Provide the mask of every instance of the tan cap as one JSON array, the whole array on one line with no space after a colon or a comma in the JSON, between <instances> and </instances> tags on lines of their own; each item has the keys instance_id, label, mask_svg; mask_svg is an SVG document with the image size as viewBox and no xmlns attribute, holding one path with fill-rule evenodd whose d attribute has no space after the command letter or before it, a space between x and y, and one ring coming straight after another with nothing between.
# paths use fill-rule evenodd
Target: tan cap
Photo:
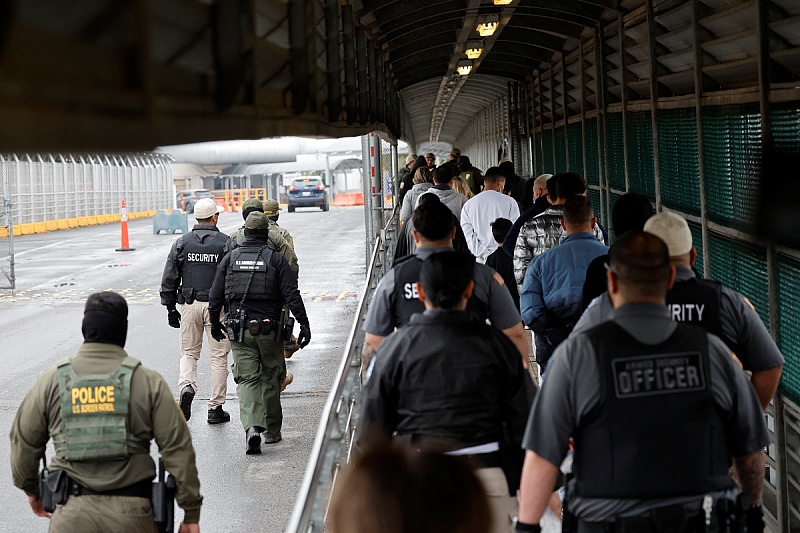
<instances>
[{"instance_id":1,"label":"tan cap","mask_svg":"<svg viewBox=\"0 0 800 533\"><path fill-rule=\"evenodd\" d=\"M216 204L214 200L210 198L203 198L196 203L194 207L194 215L197 220L201 220L211 218L215 214L223 211L224 209Z\"/></svg>"},{"instance_id":2,"label":"tan cap","mask_svg":"<svg viewBox=\"0 0 800 533\"><path fill-rule=\"evenodd\" d=\"M461 156L461 152L460 149L456 148L453 148L450 153L451 156L453 156L457 157Z\"/></svg>"},{"instance_id":3,"label":"tan cap","mask_svg":"<svg viewBox=\"0 0 800 533\"><path fill-rule=\"evenodd\" d=\"M662 239L667 245L670 257L680 256L689 253L692 248L692 236L687 221L682 217L672 212L664 211L655 215L647 220L644 226L644 231L648 232Z\"/></svg>"},{"instance_id":4,"label":"tan cap","mask_svg":"<svg viewBox=\"0 0 800 533\"><path fill-rule=\"evenodd\" d=\"M277 201L273 199L268 199L263 202L264 214L270 216L277 214L280 209L280 207Z\"/></svg>"}]
</instances>

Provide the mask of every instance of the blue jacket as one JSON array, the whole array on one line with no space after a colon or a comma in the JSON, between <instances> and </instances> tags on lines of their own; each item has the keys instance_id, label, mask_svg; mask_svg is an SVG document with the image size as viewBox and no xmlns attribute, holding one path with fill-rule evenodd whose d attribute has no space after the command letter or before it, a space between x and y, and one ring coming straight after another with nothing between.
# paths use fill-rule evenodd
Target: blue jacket
<instances>
[{"instance_id":1,"label":"blue jacket","mask_svg":"<svg viewBox=\"0 0 800 533\"><path fill-rule=\"evenodd\" d=\"M526 324L533 325L536 320L542 318L547 310L559 318L569 318L573 317L577 320L580 310L582 291L588 265L596 257L608 253L608 247L598 242L597 237L592 233L585 232L572 234L565 237L559 246L546 251L532 260L526 272L520 299L521 315Z\"/></svg>"}]
</instances>

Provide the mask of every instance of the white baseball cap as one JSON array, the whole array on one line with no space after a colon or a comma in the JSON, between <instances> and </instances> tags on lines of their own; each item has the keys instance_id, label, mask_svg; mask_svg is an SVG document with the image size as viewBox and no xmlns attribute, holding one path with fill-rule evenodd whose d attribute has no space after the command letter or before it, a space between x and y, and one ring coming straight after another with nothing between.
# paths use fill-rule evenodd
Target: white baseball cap
<instances>
[{"instance_id":1,"label":"white baseball cap","mask_svg":"<svg viewBox=\"0 0 800 533\"><path fill-rule=\"evenodd\" d=\"M207 219L212 217L215 214L223 211L224 209L216 204L214 200L210 198L203 198L196 203L194 207L194 215L197 220Z\"/></svg>"},{"instance_id":2,"label":"white baseball cap","mask_svg":"<svg viewBox=\"0 0 800 533\"><path fill-rule=\"evenodd\" d=\"M648 232L662 239L667 245L670 257L680 256L689 253L692 248L692 236L686 220L682 217L672 212L664 211L649 218L646 222L643 229Z\"/></svg>"}]
</instances>

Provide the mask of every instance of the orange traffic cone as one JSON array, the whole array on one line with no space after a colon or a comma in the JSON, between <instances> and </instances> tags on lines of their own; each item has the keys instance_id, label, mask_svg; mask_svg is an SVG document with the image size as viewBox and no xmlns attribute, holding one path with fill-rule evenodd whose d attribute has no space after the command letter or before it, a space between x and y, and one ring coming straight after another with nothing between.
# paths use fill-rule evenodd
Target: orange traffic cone
<instances>
[{"instance_id":1,"label":"orange traffic cone","mask_svg":"<svg viewBox=\"0 0 800 533\"><path fill-rule=\"evenodd\" d=\"M125 201L123 198L122 202L121 213L121 247L116 249L116 251L132 251L136 248L130 248L129 243L128 235L127 216L127 210Z\"/></svg>"}]
</instances>

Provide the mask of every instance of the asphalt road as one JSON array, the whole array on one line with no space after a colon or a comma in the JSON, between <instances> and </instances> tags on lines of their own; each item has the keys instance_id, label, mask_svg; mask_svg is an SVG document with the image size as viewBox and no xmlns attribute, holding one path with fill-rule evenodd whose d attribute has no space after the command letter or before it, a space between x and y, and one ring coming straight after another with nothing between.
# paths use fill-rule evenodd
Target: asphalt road
<instances>
[{"instance_id":1,"label":"asphalt road","mask_svg":"<svg viewBox=\"0 0 800 533\"><path fill-rule=\"evenodd\" d=\"M340 359L365 276L363 207L332 207L326 214L316 209L298 209L295 213L281 212L280 224L292 233L300 263L300 287L311 321L312 343L287 361L295 380L283 394L283 442L263 447L263 455L246 455L235 384L229 376L226 408L231 414L231 423L212 426L207 424L205 414L210 384L210 367L205 346L198 367L199 392L194 401L190 427L197 456L204 503L199 526L205 532L283 532L287 526L324 404ZM178 359L178 331L169 327L158 294L162 270L170 247L178 235L153 235L151 219L129 221L130 246L137 248L132 252L115 252L120 243L120 225L112 224L15 238L17 293L0 290L0 423L0 497L3 509L0 532L46 532L49 522L32 514L24 493L12 485L9 463L9 429L19 404L39 374L65 356L72 356L82 342L80 327L85 296L99 290L114 290L125 295L129 304L129 329L126 351L164 376L177 397ZM242 225L241 213L222 213L219 228L228 233Z\"/></svg>"}]
</instances>

